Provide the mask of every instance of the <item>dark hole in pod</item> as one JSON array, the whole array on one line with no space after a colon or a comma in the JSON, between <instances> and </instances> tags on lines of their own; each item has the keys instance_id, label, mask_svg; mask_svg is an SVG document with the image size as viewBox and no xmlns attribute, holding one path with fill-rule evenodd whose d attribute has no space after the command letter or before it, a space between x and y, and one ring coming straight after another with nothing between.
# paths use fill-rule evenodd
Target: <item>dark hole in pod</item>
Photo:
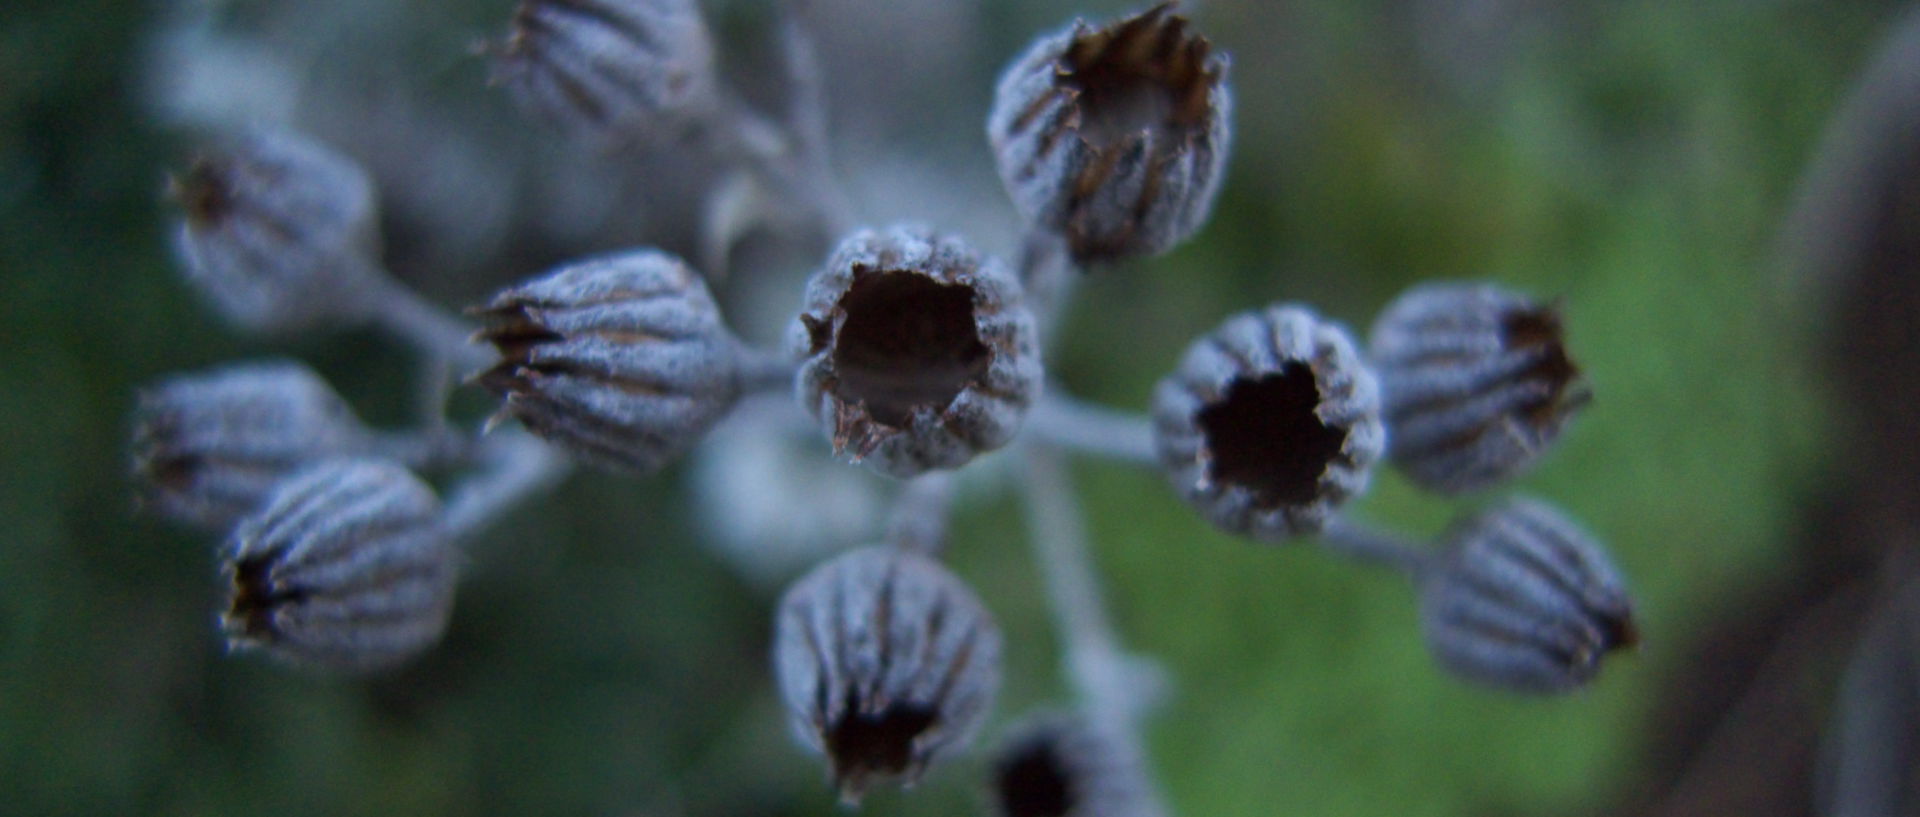
<instances>
[{"instance_id":1,"label":"dark hole in pod","mask_svg":"<svg viewBox=\"0 0 1920 817\"><path fill-rule=\"evenodd\" d=\"M915 738L932 726L936 719L934 711L928 707L901 705L887 708L877 715L850 714L833 724L826 734L826 744L838 777L842 781L858 781L873 773L898 774L906 772L912 763ZM848 704L856 709L856 701Z\"/></svg>"},{"instance_id":2,"label":"dark hole in pod","mask_svg":"<svg viewBox=\"0 0 1920 817\"><path fill-rule=\"evenodd\" d=\"M996 767L995 794L1003 817L1065 817L1075 805L1069 773L1057 752L1053 740L1043 737L1018 746Z\"/></svg>"},{"instance_id":3,"label":"dark hole in pod","mask_svg":"<svg viewBox=\"0 0 1920 817\"><path fill-rule=\"evenodd\" d=\"M1524 373L1522 377L1546 382L1550 389L1544 398L1522 405L1521 412L1527 420L1545 424L1562 410L1564 403L1578 397L1568 394L1569 387L1579 378L1579 369L1567 353L1563 338L1563 327L1559 313L1551 307L1514 311L1504 317L1501 328L1504 341L1512 349L1540 347L1540 359Z\"/></svg>"},{"instance_id":4,"label":"dark hole in pod","mask_svg":"<svg viewBox=\"0 0 1920 817\"><path fill-rule=\"evenodd\" d=\"M275 591L270 576L271 557L265 554L241 559L235 564L232 599L226 617L229 622L239 622L240 633L250 638L264 638L271 635L270 616L272 609L281 604L299 601L306 594L299 590L291 589Z\"/></svg>"},{"instance_id":5,"label":"dark hole in pod","mask_svg":"<svg viewBox=\"0 0 1920 817\"><path fill-rule=\"evenodd\" d=\"M833 360L839 383L835 391L844 401L864 403L874 422L893 427L905 427L917 407L941 410L986 370L990 354L975 329L972 288L961 284L944 284L920 274L900 270L858 275L838 306L847 315L834 343Z\"/></svg>"},{"instance_id":6,"label":"dark hole in pod","mask_svg":"<svg viewBox=\"0 0 1920 817\"><path fill-rule=\"evenodd\" d=\"M183 209L191 225L200 228L210 227L223 220L233 207L233 198L226 175L231 171L214 159L203 157L196 160L183 174L172 181L169 193Z\"/></svg>"},{"instance_id":7,"label":"dark hole in pod","mask_svg":"<svg viewBox=\"0 0 1920 817\"><path fill-rule=\"evenodd\" d=\"M1078 38L1069 48L1064 59L1067 71L1063 81L1080 91L1079 107L1083 117L1079 133L1092 145L1104 147L1139 132L1150 131L1158 138L1197 124L1205 118L1207 94L1217 76L1207 68L1210 43L1187 30L1185 19L1169 14L1165 5L1122 23Z\"/></svg>"},{"instance_id":8,"label":"dark hole in pod","mask_svg":"<svg viewBox=\"0 0 1920 817\"><path fill-rule=\"evenodd\" d=\"M1201 410L1198 420L1211 454L1210 476L1215 482L1238 485L1254 492L1256 506L1267 509L1311 503L1319 495L1318 480L1345 444L1346 429L1325 425L1315 412L1321 398L1311 369L1305 363L1289 362L1277 373L1250 380L1234 380L1224 399Z\"/></svg>"}]
</instances>

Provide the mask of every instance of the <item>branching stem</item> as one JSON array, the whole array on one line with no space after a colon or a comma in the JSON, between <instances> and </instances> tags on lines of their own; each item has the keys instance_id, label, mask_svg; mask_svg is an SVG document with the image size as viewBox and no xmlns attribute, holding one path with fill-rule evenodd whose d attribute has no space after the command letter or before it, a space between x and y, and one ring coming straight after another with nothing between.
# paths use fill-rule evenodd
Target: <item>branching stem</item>
<instances>
[{"instance_id":1,"label":"branching stem","mask_svg":"<svg viewBox=\"0 0 1920 817\"><path fill-rule=\"evenodd\" d=\"M1047 390L1034 407L1025 424L1025 430L1036 439L1055 446L1089 454L1150 466L1156 462L1155 449L1149 420L1145 417L1081 401L1055 387Z\"/></svg>"},{"instance_id":2,"label":"branching stem","mask_svg":"<svg viewBox=\"0 0 1920 817\"><path fill-rule=\"evenodd\" d=\"M1429 550L1396 534L1359 523L1344 515L1335 515L1325 526L1319 536L1319 541L1325 549L1358 562L1383 566L1393 569L1412 579L1418 579L1434 560Z\"/></svg>"},{"instance_id":3,"label":"branching stem","mask_svg":"<svg viewBox=\"0 0 1920 817\"><path fill-rule=\"evenodd\" d=\"M453 487L445 506L444 526L455 539L462 538L486 527L535 493L556 484L571 467L570 461L527 433L515 430L495 432L484 441L483 470Z\"/></svg>"}]
</instances>

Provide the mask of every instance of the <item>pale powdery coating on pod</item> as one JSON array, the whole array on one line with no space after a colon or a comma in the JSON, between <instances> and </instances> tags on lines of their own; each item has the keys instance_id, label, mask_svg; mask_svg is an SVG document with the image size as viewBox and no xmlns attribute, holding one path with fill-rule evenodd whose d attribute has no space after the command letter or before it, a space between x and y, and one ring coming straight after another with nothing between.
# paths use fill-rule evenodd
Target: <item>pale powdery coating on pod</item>
<instances>
[{"instance_id":1,"label":"pale powdery coating on pod","mask_svg":"<svg viewBox=\"0 0 1920 817\"><path fill-rule=\"evenodd\" d=\"M1189 237L1204 224L1216 195L1228 148L1230 95L1226 78L1228 61L1166 4L1098 28L1083 20L1037 41L1002 74L988 122L988 134L1003 182L1024 218L1065 237L1075 257L1085 263L1161 253Z\"/></svg>"},{"instance_id":2,"label":"pale powdery coating on pod","mask_svg":"<svg viewBox=\"0 0 1920 817\"><path fill-rule=\"evenodd\" d=\"M226 366L209 371L170 378L140 393L134 419L132 469L141 506L175 519L222 531L257 509L284 476L315 460L354 448L365 442L369 435L346 402L306 366L290 361L266 361Z\"/></svg>"},{"instance_id":3,"label":"pale powdery coating on pod","mask_svg":"<svg viewBox=\"0 0 1920 817\"><path fill-rule=\"evenodd\" d=\"M1049 713L1027 718L1001 746L994 758L989 794L998 817L1163 817L1166 813L1146 775L1143 760L1110 730L1116 726L1094 723L1078 713Z\"/></svg>"},{"instance_id":4,"label":"pale powdery coating on pod","mask_svg":"<svg viewBox=\"0 0 1920 817\"><path fill-rule=\"evenodd\" d=\"M1376 379L1356 352L1346 330L1300 306L1276 305L1261 311L1239 314L1191 346L1175 372L1161 381L1154 394L1153 416L1156 445L1165 472L1175 489L1214 525L1231 532L1271 541L1318 530L1340 505L1363 491L1385 443Z\"/></svg>"},{"instance_id":5,"label":"pale powdery coating on pod","mask_svg":"<svg viewBox=\"0 0 1920 817\"><path fill-rule=\"evenodd\" d=\"M786 591L778 612L774 656L775 673L799 739L828 758L834 779L846 801L857 802L873 779L898 775L911 785L930 764L963 747L985 718L1000 682L1001 635L988 612L963 582L934 560L886 545L850 551L815 568Z\"/></svg>"},{"instance_id":6,"label":"pale powdery coating on pod","mask_svg":"<svg viewBox=\"0 0 1920 817\"><path fill-rule=\"evenodd\" d=\"M455 555L440 527L440 503L430 488L402 466L381 460L330 460L296 473L282 484L265 507L237 527L227 547L223 569L232 591L221 621L232 649L259 649L293 663L342 671L371 671L388 667L414 656L440 639L450 611L456 570Z\"/></svg>"},{"instance_id":7,"label":"pale powdery coating on pod","mask_svg":"<svg viewBox=\"0 0 1920 817\"><path fill-rule=\"evenodd\" d=\"M377 235L377 207L374 186L365 172L350 159L304 137L284 132L256 131L200 155L184 173L171 179L169 192L185 213L175 244L189 280L232 324L258 331L304 329L329 320L351 320L364 316L363 281L371 273Z\"/></svg>"},{"instance_id":8,"label":"pale powdery coating on pod","mask_svg":"<svg viewBox=\"0 0 1920 817\"><path fill-rule=\"evenodd\" d=\"M1592 681L1606 652L1637 643L1631 607L1617 572L1602 548L1553 507L1534 500L1514 499L1472 517L1455 527L1438 565L1421 579L1421 621L1428 647L1442 666L1470 680L1515 691L1546 693L1566 692Z\"/></svg>"},{"instance_id":9,"label":"pale powdery coating on pod","mask_svg":"<svg viewBox=\"0 0 1920 817\"><path fill-rule=\"evenodd\" d=\"M1010 441L1040 388L1042 373L1036 333L1017 279L995 259L978 254L958 239L915 226L897 226L883 231L863 230L845 239L808 285L802 310L789 332L789 347L803 360L796 379L800 400L821 424L837 451L893 477L908 477L933 469L953 469Z\"/></svg>"},{"instance_id":10,"label":"pale powdery coating on pod","mask_svg":"<svg viewBox=\"0 0 1920 817\"><path fill-rule=\"evenodd\" d=\"M521 108L575 135L613 142L656 135L674 129L711 104L714 94L714 53L707 29L694 0L522 0L515 12L507 39L493 49L492 83L504 85Z\"/></svg>"},{"instance_id":11,"label":"pale powdery coating on pod","mask_svg":"<svg viewBox=\"0 0 1920 817\"><path fill-rule=\"evenodd\" d=\"M1435 492L1456 494L1488 487L1526 470L1551 446L1567 423L1588 403L1591 394L1565 347L1559 308L1492 285L1447 283L1414 287L1391 304L1371 330L1370 356L1381 379L1384 408L1391 437L1389 456L1415 483Z\"/></svg>"},{"instance_id":12,"label":"pale powdery coating on pod","mask_svg":"<svg viewBox=\"0 0 1920 817\"><path fill-rule=\"evenodd\" d=\"M656 470L695 444L731 407L740 392L737 377L738 343L726 329L703 281L682 260L658 250L644 249L575 262L541 278L500 292L487 306L473 310L486 324L477 337L497 346L502 361L477 376L477 383L505 399L500 413L515 418L539 436L601 466L644 473Z\"/></svg>"}]
</instances>

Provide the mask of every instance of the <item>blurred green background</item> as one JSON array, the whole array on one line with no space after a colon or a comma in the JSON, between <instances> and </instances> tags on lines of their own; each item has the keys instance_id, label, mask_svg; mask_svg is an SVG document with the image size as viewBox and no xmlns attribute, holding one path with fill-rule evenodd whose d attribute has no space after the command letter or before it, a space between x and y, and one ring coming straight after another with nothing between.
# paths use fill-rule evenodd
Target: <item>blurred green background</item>
<instances>
[{"instance_id":1,"label":"blurred green background","mask_svg":"<svg viewBox=\"0 0 1920 817\"><path fill-rule=\"evenodd\" d=\"M1698 684L1702 641L1792 577L1805 510L1819 495L1833 428L1796 298L1774 269L1775 239L1799 176L1829 117L1898 10L1890 3L1629 0L1613 3L1209 0L1192 13L1233 59L1237 123L1227 185L1210 227L1172 255L1091 275L1071 313L1053 372L1077 394L1136 409L1187 342L1234 311L1277 300L1302 300L1362 330L1398 290L1418 280L1476 277L1566 299L1572 343L1598 398L1545 465L1515 487L1563 505L1610 545L1637 599L1645 647L1614 658L1591 690L1551 701L1480 692L1438 673L1420 645L1410 596L1399 582L1302 546L1258 547L1212 532L1150 473L1103 462L1076 466L1113 612L1127 644L1162 660L1175 685L1150 734L1156 771L1178 813L1190 815L1578 815L1650 810L1687 760L1672 713L1732 692ZM232 333L193 298L169 257L162 181L192 143L150 112L150 34L163 6L118 0L14 0L0 25L0 338L0 520L0 814L484 814L797 815L838 813L819 765L790 741L765 663L773 587L745 580L701 542L682 468L643 481L583 472L477 541L447 642L405 670L368 681L319 678L223 652L212 625L219 589L211 539L132 512L126 426L136 388L168 373L266 353L302 356L380 425L406 421L412 365L404 351L365 331L266 340ZM1011 493L973 499L957 516L951 561L986 597L1009 636L1007 677L994 729L1034 706L1064 701L1051 630ZM981 6L947 97L877 114L935 144L933 171L991 175L980 129L995 72L1033 33L1122 4L994 1ZM415 23L426 94L480 94L485 70L463 47L504 27L509 1L389 4ZM978 814L977 760L938 769L918 791L872 796L866 814ZM1421 536L1439 531L1457 510L1383 471L1357 514ZM448 272L418 282L450 306L476 301L500 281ZM765 13L758 2L709 3L718 30L749 44ZM1811 671L1804 690L1816 709L1831 687L1831 672ZM503 100L483 97L503 127L523 127Z\"/></svg>"}]
</instances>

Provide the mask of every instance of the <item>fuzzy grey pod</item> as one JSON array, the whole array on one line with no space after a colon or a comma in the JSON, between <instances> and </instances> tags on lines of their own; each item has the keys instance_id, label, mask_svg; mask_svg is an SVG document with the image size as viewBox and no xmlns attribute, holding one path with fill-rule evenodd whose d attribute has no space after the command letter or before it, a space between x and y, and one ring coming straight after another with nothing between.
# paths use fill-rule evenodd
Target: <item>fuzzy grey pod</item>
<instances>
[{"instance_id":1,"label":"fuzzy grey pod","mask_svg":"<svg viewBox=\"0 0 1920 817\"><path fill-rule=\"evenodd\" d=\"M474 310L486 322L478 337L497 346L502 361L477 376L477 382L504 399L500 414L515 418L540 437L604 467L650 474L691 447L731 408L738 395L738 343L726 329L703 281L679 258L656 250L642 249L575 262L534 281L501 291L487 306Z\"/></svg>"},{"instance_id":2,"label":"fuzzy grey pod","mask_svg":"<svg viewBox=\"0 0 1920 817\"><path fill-rule=\"evenodd\" d=\"M1153 402L1154 440L1164 471L1176 491L1213 524L1228 531L1269 541L1317 531L1340 505L1364 491L1385 443L1377 383L1343 328L1297 305L1277 305L1235 316L1190 347L1177 369L1157 385Z\"/></svg>"},{"instance_id":3,"label":"fuzzy grey pod","mask_svg":"<svg viewBox=\"0 0 1920 817\"><path fill-rule=\"evenodd\" d=\"M308 328L329 320L355 320L367 314L366 278L377 274L373 261L377 236L377 206L373 182L354 161L292 132L256 131L199 156L185 173L171 180L170 193L185 212L175 245L188 279L229 322L253 331L287 331Z\"/></svg>"},{"instance_id":4,"label":"fuzzy grey pod","mask_svg":"<svg viewBox=\"0 0 1920 817\"><path fill-rule=\"evenodd\" d=\"M1164 817L1166 812L1147 776L1143 761L1125 742L1111 732L1115 725L1094 723L1078 713L1050 713L1028 718L1002 743L993 760L989 794L998 817Z\"/></svg>"},{"instance_id":5,"label":"fuzzy grey pod","mask_svg":"<svg viewBox=\"0 0 1920 817\"><path fill-rule=\"evenodd\" d=\"M902 479L930 470L955 468L1010 441L1041 386L1042 372L1036 332L1018 281L998 260L977 253L958 239L917 226L897 226L884 230L863 230L845 239L808 284L801 313L789 330L788 347L802 360L797 379L799 397L830 438L837 452Z\"/></svg>"},{"instance_id":6,"label":"fuzzy grey pod","mask_svg":"<svg viewBox=\"0 0 1920 817\"><path fill-rule=\"evenodd\" d=\"M1471 680L1517 692L1560 693L1583 686L1597 674L1604 654L1638 641L1630 604L1620 579L1603 548L1554 508L1536 500L1514 499L1479 513L1455 527L1438 562L1420 581L1421 622L1428 648L1444 668Z\"/></svg>"},{"instance_id":7,"label":"fuzzy grey pod","mask_svg":"<svg viewBox=\"0 0 1920 817\"><path fill-rule=\"evenodd\" d=\"M406 660L437 642L445 628L453 597L456 559L440 525L441 505L432 490L406 469L387 460L329 460L294 474L281 484L267 504L237 527L226 548L223 570L232 590L221 621L232 649L259 649L292 663L350 672L379 670Z\"/></svg>"},{"instance_id":8,"label":"fuzzy grey pod","mask_svg":"<svg viewBox=\"0 0 1920 817\"><path fill-rule=\"evenodd\" d=\"M1534 464L1558 437L1565 425L1590 401L1591 393L1565 348L1559 309L1493 285L1448 283L1417 286L1401 296L1384 311L1371 332L1370 356L1381 379L1386 420L1391 431L1390 459L1420 486L1447 495L1482 489L1512 477Z\"/></svg>"},{"instance_id":9,"label":"fuzzy grey pod","mask_svg":"<svg viewBox=\"0 0 1920 817\"><path fill-rule=\"evenodd\" d=\"M504 86L524 110L574 134L611 144L670 131L712 104L714 97L714 52L708 31L694 0L522 0L516 9L507 38L495 51L491 82Z\"/></svg>"},{"instance_id":10,"label":"fuzzy grey pod","mask_svg":"<svg viewBox=\"0 0 1920 817\"><path fill-rule=\"evenodd\" d=\"M819 566L791 586L778 609L773 660L778 683L800 741L828 758L834 782L847 802L857 802L874 779L899 775L910 786L931 764L965 746L985 718L1000 682L1001 635L989 613L965 584L935 560L887 545L852 550Z\"/></svg>"},{"instance_id":11,"label":"fuzzy grey pod","mask_svg":"<svg viewBox=\"0 0 1920 817\"><path fill-rule=\"evenodd\" d=\"M1206 220L1216 196L1228 148L1231 100L1225 55L1214 52L1209 41L1190 31L1186 19L1172 12L1174 3L1162 3L1144 12L1097 27L1083 20L1038 40L1006 70L999 82L987 129L1001 178L1016 206L1029 222L1063 235L1079 262L1104 261L1162 253L1194 234Z\"/></svg>"},{"instance_id":12,"label":"fuzzy grey pod","mask_svg":"<svg viewBox=\"0 0 1920 817\"><path fill-rule=\"evenodd\" d=\"M297 362L276 360L231 365L205 372L169 378L139 394L134 420L132 469L141 506L187 523L222 531L257 509L283 477L312 461L356 448L370 437L349 406L317 374Z\"/></svg>"}]
</instances>

